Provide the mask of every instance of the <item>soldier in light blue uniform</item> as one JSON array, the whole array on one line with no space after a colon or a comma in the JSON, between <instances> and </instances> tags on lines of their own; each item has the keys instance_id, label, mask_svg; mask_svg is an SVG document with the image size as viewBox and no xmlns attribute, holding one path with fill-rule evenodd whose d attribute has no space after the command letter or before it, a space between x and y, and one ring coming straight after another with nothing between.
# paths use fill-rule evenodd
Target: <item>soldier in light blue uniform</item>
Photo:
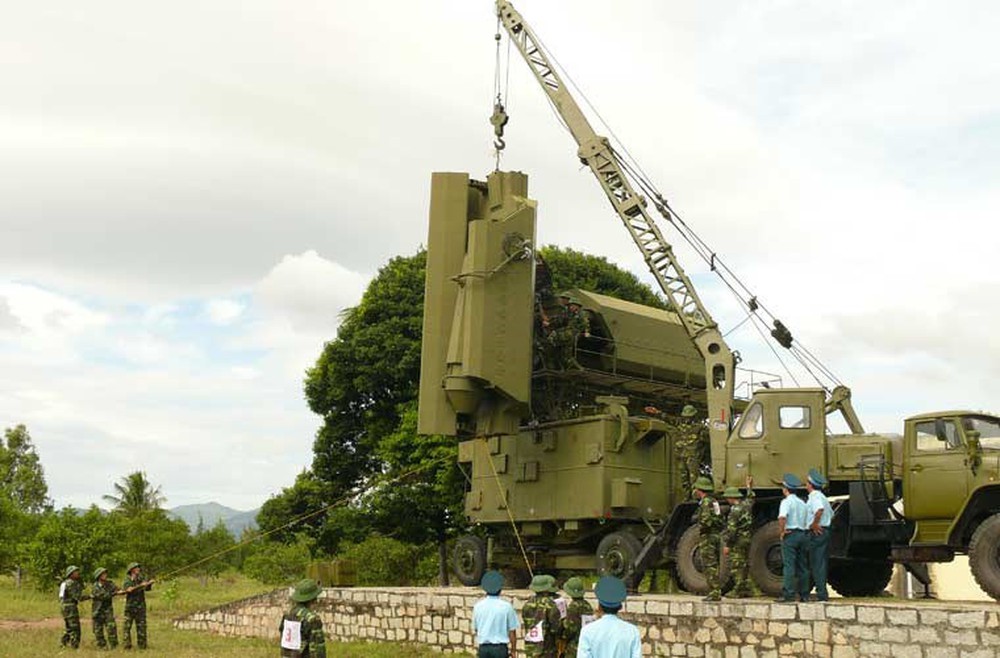
<instances>
[{"instance_id":1,"label":"soldier in light blue uniform","mask_svg":"<svg viewBox=\"0 0 1000 658\"><path fill-rule=\"evenodd\" d=\"M808 511L805 503L795 492L804 486L797 476L786 473L783 477L782 483L784 498L779 507L778 517L781 539L783 570L783 580L782 595L776 600L787 602L794 601L797 593L800 601L808 601L809 581L807 558L808 542L807 532L808 522Z\"/></svg>"},{"instance_id":2,"label":"soldier in light blue uniform","mask_svg":"<svg viewBox=\"0 0 1000 658\"><path fill-rule=\"evenodd\" d=\"M482 576L481 585L487 596L475 604L473 611L473 629L476 635L477 658L512 658L516 652L516 630L519 626L517 615L509 601L498 598L504 582L502 575L496 571L489 571Z\"/></svg>"},{"instance_id":3,"label":"soldier in light blue uniform","mask_svg":"<svg viewBox=\"0 0 1000 658\"><path fill-rule=\"evenodd\" d=\"M602 615L599 619L586 625L581 630L576 658L642 658L642 645L639 631L636 626L618 618L618 614L626 597L626 588L623 580L610 576L603 576L596 585L595 592Z\"/></svg>"},{"instance_id":4,"label":"soldier in light blue uniform","mask_svg":"<svg viewBox=\"0 0 1000 658\"><path fill-rule=\"evenodd\" d=\"M807 474L806 485L808 493L807 505L808 533L808 549L809 567L813 584L816 589L816 600L821 601L828 601L827 580L827 572L829 556L830 528L833 516L832 508L822 489L828 482L816 468L811 468Z\"/></svg>"}]
</instances>

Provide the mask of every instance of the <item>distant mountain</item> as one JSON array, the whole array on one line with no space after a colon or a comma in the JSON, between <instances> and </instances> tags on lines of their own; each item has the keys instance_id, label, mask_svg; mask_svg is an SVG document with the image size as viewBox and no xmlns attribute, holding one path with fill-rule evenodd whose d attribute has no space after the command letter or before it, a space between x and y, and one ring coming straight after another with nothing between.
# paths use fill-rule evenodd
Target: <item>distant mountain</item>
<instances>
[{"instance_id":1,"label":"distant mountain","mask_svg":"<svg viewBox=\"0 0 1000 658\"><path fill-rule=\"evenodd\" d=\"M185 505L166 510L170 515L186 522L193 533L196 529L201 518L206 528L212 528L220 518L226 527L234 537L238 539L245 528L257 529L256 517L260 509L245 511L236 510L214 502L203 504Z\"/></svg>"}]
</instances>

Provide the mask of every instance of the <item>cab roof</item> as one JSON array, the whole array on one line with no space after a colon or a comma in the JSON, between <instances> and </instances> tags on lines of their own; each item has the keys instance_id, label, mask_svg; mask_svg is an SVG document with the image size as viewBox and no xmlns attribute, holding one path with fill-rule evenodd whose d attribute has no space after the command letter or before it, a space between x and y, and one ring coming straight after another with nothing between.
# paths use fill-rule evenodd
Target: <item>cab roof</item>
<instances>
[{"instance_id":1,"label":"cab roof","mask_svg":"<svg viewBox=\"0 0 1000 658\"><path fill-rule=\"evenodd\" d=\"M906 419L907 421L916 420L933 420L937 418L948 417L976 416L998 418L994 414L982 411L966 410L944 410L946 411L927 412L911 416Z\"/></svg>"}]
</instances>

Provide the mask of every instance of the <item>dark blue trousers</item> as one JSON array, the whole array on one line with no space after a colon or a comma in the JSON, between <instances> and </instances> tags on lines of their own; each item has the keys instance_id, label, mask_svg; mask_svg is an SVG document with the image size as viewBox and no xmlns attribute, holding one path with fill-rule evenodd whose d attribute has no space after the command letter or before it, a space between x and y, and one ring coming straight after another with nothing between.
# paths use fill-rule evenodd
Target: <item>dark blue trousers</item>
<instances>
[{"instance_id":1,"label":"dark blue trousers","mask_svg":"<svg viewBox=\"0 0 1000 658\"><path fill-rule=\"evenodd\" d=\"M822 533L818 535L814 534L810 531L808 535L808 550L809 566L812 582L816 589L817 600L822 601L828 600L827 581L827 575L829 555L830 533L829 528L822 528Z\"/></svg>"},{"instance_id":2,"label":"dark blue trousers","mask_svg":"<svg viewBox=\"0 0 1000 658\"><path fill-rule=\"evenodd\" d=\"M807 561L808 543L808 537L806 532L801 530L792 530L782 539L783 579L782 595L785 600L793 600L797 597L803 599L807 598L810 587Z\"/></svg>"}]
</instances>

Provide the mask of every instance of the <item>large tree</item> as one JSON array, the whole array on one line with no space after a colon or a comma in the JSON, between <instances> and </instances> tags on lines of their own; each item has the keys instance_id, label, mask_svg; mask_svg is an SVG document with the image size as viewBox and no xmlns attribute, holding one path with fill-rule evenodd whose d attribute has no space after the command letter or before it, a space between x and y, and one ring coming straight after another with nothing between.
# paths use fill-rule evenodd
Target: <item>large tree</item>
<instances>
[{"instance_id":1,"label":"large tree","mask_svg":"<svg viewBox=\"0 0 1000 658\"><path fill-rule=\"evenodd\" d=\"M43 469L27 428L22 423L15 427L5 429L3 443L0 443L0 495L10 499L21 511L31 514L37 514L51 507Z\"/></svg>"},{"instance_id":2,"label":"large tree","mask_svg":"<svg viewBox=\"0 0 1000 658\"><path fill-rule=\"evenodd\" d=\"M167 499L163 495L159 486L155 487L151 484L143 471L135 471L125 476L113 485L115 493L110 495L104 495L103 499L113 505L114 511L122 513L127 516L137 516L146 512L160 509Z\"/></svg>"}]
</instances>

